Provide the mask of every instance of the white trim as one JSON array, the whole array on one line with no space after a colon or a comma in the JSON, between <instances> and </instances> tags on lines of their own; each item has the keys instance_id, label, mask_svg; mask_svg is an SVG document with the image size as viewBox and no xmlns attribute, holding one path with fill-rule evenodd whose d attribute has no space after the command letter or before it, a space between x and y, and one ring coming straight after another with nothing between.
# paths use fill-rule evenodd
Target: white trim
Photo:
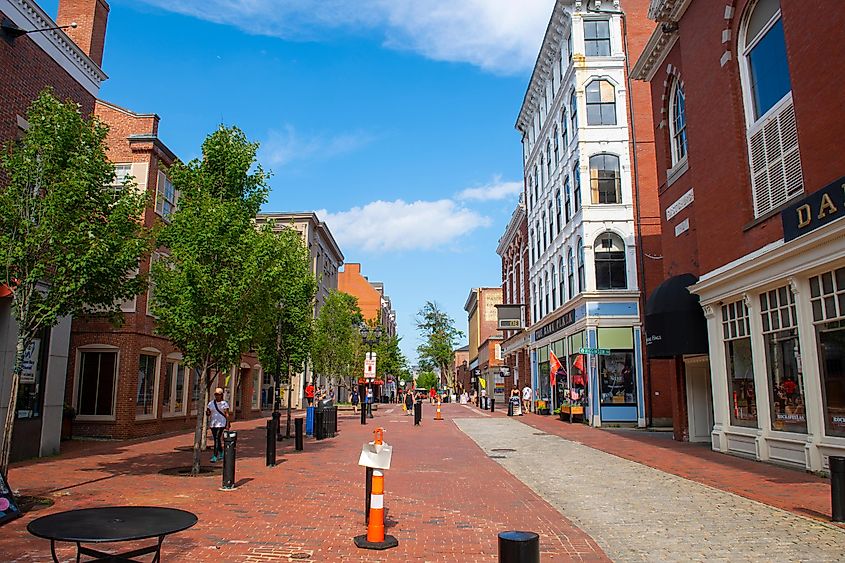
<instances>
[{"instance_id":1,"label":"white trim","mask_svg":"<svg viewBox=\"0 0 845 563\"><path fill-rule=\"evenodd\" d=\"M83 421L100 422L112 422L116 420L116 412L117 394L120 378L121 349L115 346L103 344L87 344L89 345L77 346L75 354L75 365L74 370L75 374L73 390L73 403L74 407L78 412L79 391L81 380L81 363L82 354L86 352L114 352L116 356L115 360L114 373L113 395L112 400L111 415L85 415L77 412L77 420Z\"/></svg>"},{"instance_id":2,"label":"white trim","mask_svg":"<svg viewBox=\"0 0 845 563\"><path fill-rule=\"evenodd\" d=\"M148 420L153 420L158 417L159 405L159 390L162 360L162 352L152 347L145 347L140 350L138 359L140 363L140 357L144 355L155 357L155 367L153 384L152 405L152 412L147 414L139 414L137 411L138 407L137 398L137 380L134 394L135 420L141 421Z\"/></svg>"}]
</instances>

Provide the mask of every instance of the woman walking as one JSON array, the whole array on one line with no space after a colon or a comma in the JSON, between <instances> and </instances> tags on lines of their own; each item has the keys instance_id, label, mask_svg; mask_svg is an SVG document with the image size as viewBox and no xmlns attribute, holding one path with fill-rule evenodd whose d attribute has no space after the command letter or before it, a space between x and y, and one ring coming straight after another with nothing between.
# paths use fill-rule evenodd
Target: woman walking
<instances>
[{"instance_id":1,"label":"woman walking","mask_svg":"<svg viewBox=\"0 0 845 563\"><path fill-rule=\"evenodd\" d=\"M212 463L223 460L223 456L222 433L229 425L229 405L223 398L223 389L219 387L214 390L214 399L207 404L206 414L209 418L209 423L214 441L213 454L211 460Z\"/></svg>"}]
</instances>

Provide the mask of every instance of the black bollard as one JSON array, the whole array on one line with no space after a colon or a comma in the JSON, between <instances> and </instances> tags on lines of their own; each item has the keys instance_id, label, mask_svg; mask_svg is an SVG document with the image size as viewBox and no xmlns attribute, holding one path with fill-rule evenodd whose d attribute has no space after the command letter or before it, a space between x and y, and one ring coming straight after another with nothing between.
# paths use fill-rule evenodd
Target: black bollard
<instances>
[{"instance_id":1,"label":"black bollard","mask_svg":"<svg viewBox=\"0 0 845 563\"><path fill-rule=\"evenodd\" d=\"M372 486L373 468L366 467L365 480L365 524L369 524L369 516L371 500Z\"/></svg>"},{"instance_id":2,"label":"black bollard","mask_svg":"<svg viewBox=\"0 0 845 563\"><path fill-rule=\"evenodd\" d=\"M272 414L272 419L276 435L276 440L280 442L283 438L281 432L281 428L280 424L281 412L275 411Z\"/></svg>"},{"instance_id":3,"label":"black bollard","mask_svg":"<svg viewBox=\"0 0 845 563\"><path fill-rule=\"evenodd\" d=\"M512 401L508 401L507 417L508 416L514 416L514 406Z\"/></svg>"},{"instance_id":4,"label":"black bollard","mask_svg":"<svg viewBox=\"0 0 845 563\"><path fill-rule=\"evenodd\" d=\"M422 418L422 403L417 401L414 405L414 426L420 425Z\"/></svg>"},{"instance_id":5,"label":"black bollard","mask_svg":"<svg viewBox=\"0 0 845 563\"><path fill-rule=\"evenodd\" d=\"M276 464L276 434L275 421L272 419L268 419L266 425L266 467L274 467Z\"/></svg>"},{"instance_id":6,"label":"black bollard","mask_svg":"<svg viewBox=\"0 0 845 563\"><path fill-rule=\"evenodd\" d=\"M304 418L296 418L294 422L295 424L295 447L296 451L303 451L304 447Z\"/></svg>"},{"instance_id":7,"label":"black bollard","mask_svg":"<svg viewBox=\"0 0 845 563\"><path fill-rule=\"evenodd\" d=\"M499 563L540 563L540 556L539 537L537 533L520 531L506 531L498 534Z\"/></svg>"},{"instance_id":8,"label":"black bollard","mask_svg":"<svg viewBox=\"0 0 845 563\"><path fill-rule=\"evenodd\" d=\"M362 426L367 424L366 418L367 420L366 408L366 404L362 403L361 404L361 409L360 413L361 417L361 422Z\"/></svg>"},{"instance_id":9,"label":"black bollard","mask_svg":"<svg viewBox=\"0 0 845 563\"><path fill-rule=\"evenodd\" d=\"M374 418L372 412L372 403L370 402L367 403L367 408L368 418Z\"/></svg>"},{"instance_id":10,"label":"black bollard","mask_svg":"<svg viewBox=\"0 0 845 563\"><path fill-rule=\"evenodd\" d=\"M490 411L493 412L495 411L495 398L491 398L490 401Z\"/></svg>"},{"instance_id":11,"label":"black bollard","mask_svg":"<svg viewBox=\"0 0 845 563\"><path fill-rule=\"evenodd\" d=\"M237 435L236 431L224 431L223 436L224 452L222 486L222 490L233 490L235 487L235 463Z\"/></svg>"},{"instance_id":12,"label":"black bollard","mask_svg":"<svg viewBox=\"0 0 845 563\"><path fill-rule=\"evenodd\" d=\"M845 522L845 457L837 456L829 456L829 464L831 479L831 496L832 518L832 522Z\"/></svg>"}]
</instances>

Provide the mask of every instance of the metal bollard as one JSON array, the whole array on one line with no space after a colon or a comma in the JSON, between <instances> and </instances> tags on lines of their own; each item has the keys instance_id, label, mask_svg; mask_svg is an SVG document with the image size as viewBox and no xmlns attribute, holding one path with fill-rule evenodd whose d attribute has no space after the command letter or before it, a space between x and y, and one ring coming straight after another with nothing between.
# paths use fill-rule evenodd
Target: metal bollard
<instances>
[{"instance_id":1,"label":"metal bollard","mask_svg":"<svg viewBox=\"0 0 845 563\"><path fill-rule=\"evenodd\" d=\"M507 416L514 416L514 406L512 401L508 401Z\"/></svg>"},{"instance_id":2,"label":"metal bollard","mask_svg":"<svg viewBox=\"0 0 845 563\"><path fill-rule=\"evenodd\" d=\"M831 478L831 496L832 518L832 522L845 522L845 457L837 456L829 456L829 466Z\"/></svg>"},{"instance_id":3,"label":"metal bollard","mask_svg":"<svg viewBox=\"0 0 845 563\"><path fill-rule=\"evenodd\" d=\"M281 412L276 411L272 413L272 420L274 425L276 436L276 441L281 441L283 438L281 432L281 427L280 422L281 416Z\"/></svg>"},{"instance_id":4,"label":"metal bollard","mask_svg":"<svg viewBox=\"0 0 845 563\"><path fill-rule=\"evenodd\" d=\"M368 418L374 418L372 412L372 402L368 402L367 405Z\"/></svg>"},{"instance_id":5,"label":"metal bollard","mask_svg":"<svg viewBox=\"0 0 845 563\"><path fill-rule=\"evenodd\" d=\"M272 419L268 419L266 425L266 467L274 467L276 464L276 434L275 421Z\"/></svg>"},{"instance_id":6,"label":"metal bollard","mask_svg":"<svg viewBox=\"0 0 845 563\"><path fill-rule=\"evenodd\" d=\"M521 531L506 531L498 534L499 563L540 563L540 556L539 537L537 533Z\"/></svg>"},{"instance_id":7,"label":"metal bollard","mask_svg":"<svg viewBox=\"0 0 845 563\"><path fill-rule=\"evenodd\" d=\"M420 425L422 417L422 403L417 401L414 405L414 426Z\"/></svg>"},{"instance_id":8,"label":"metal bollard","mask_svg":"<svg viewBox=\"0 0 845 563\"><path fill-rule=\"evenodd\" d=\"M237 432L233 431L224 431L223 435L224 453L223 465L222 490L234 490L235 486L235 464L236 452Z\"/></svg>"},{"instance_id":9,"label":"metal bollard","mask_svg":"<svg viewBox=\"0 0 845 563\"><path fill-rule=\"evenodd\" d=\"M490 412L494 412L495 410L495 398L491 398L490 401Z\"/></svg>"},{"instance_id":10,"label":"metal bollard","mask_svg":"<svg viewBox=\"0 0 845 563\"><path fill-rule=\"evenodd\" d=\"M371 500L372 486L373 468L366 467L365 480L365 525L369 523L369 516Z\"/></svg>"},{"instance_id":11,"label":"metal bollard","mask_svg":"<svg viewBox=\"0 0 845 563\"><path fill-rule=\"evenodd\" d=\"M360 412L361 418L361 422L362 426L367 424L366 418L367 420L366 408L366 404L362 403L361 404L361 408Z\"/></svg>"},{"instance_id":12,"label":"metal bollard","mask_svg":"<svg viewBox=\"0 0 845 563\"><path fill-rule=\"evenodd\" d=\"M295 424L295 451L303 451L304 447L304 420L301 418L296 418L294 422Z\"/></svg>"}]
</instances>

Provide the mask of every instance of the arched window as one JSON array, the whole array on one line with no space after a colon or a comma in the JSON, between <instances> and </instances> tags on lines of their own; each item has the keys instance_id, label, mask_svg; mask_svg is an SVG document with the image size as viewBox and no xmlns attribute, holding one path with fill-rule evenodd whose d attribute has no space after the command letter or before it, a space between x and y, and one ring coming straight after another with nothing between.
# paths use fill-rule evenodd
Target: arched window
<instances>
[{"instance_id":1,"label":"arched window","mask_svg":"<svg viewBox=\"0 0 845 563\"><path fill-rule=\"evenodd\" d=\"M570 95L569 106L570 104L570 119L572 126L573 132L573 136L575 135L578 127L577 120L577 100L575 91L573 90Z\"/></svg>"},{"instance_id":2,"label":"arched window","mask_svg":"<svg viewBox=\"0 0 845 563\"><path fill-rule=\"evenodd\" d=\"M752 104L753 123L791 92L791 84L779 0L759 0L746 18L743 39L743 52L749 79L745 85L749 92Z\"/></svg>"},{"instance_id":3,"label":"arched window","mask_svg":"<svg viewBox=\"0 0 845 563\"><path fill-rule=\"evenodd\" d=\"M575 266L573 250L571 247L567 251L567 258L568 270L567 274L568 290L568 296L571 300L574 296L575 283L574 282Z\"/></svg>"},{"instance_id":4,"label":"arched window","mask_svg":"<svg viewBox=\"0 0 845 563\"><path fill-rule=\"evenodd\" d=\"M554 264L552 264L551 269L551 309L553 312L557 307L557 272L556 268Z\"/></svg>"},{"instance_id":5,"label":"arched window","mask_svg":"<svg viewBox=\"0 0 845 563\"><path fill-rule=\"evenodd\" d=\"M561 140L564 150L565 150L568 145L568 126L566 113L566 109L564 108L561 113L561 117L560 121L561 125Z\"/></svg>"},{"instance_id":6,"label":"arched window","mask_svg":"<svg viewBox=\"0 0 845 563\"><path fill-rule=\"evenodd\" d=\"M530 248L529 256L531 260L532 264L536 259L534 255L534 242L536 235L535 229L531 229L529 236L529 250Z\"/></svg>"},{"instance_id":7,"label":"arched window","mask_svg":"<svg viewBox=\"0 0 845 563\"><path fill-rule=\"evenodd\" d=\"M534 172L534 197L535 205L538 198L538 191L540 180L538 171L538 167L535 163Z\"/></svg>"},{"instance_id":8,"label":"arched window","mask_svg":"<svg viewBox=\"0 0 845 563\"><path fill-rule=\"evenodd\" d=\"M540 236L541 232L540 227L540 223L535 221L536 243L536 252L535 261L540 259L541 253L541 240Z\"/></svg>"},{"instance_id":9,"label":"arched window","mask_svg":"<svg viewBox=\"0 0 845 563\"><path fill-rule=\"evenodd\" d=\"M528 181L528 195L529 207L529 211L534 208L533 191L533 179L530 175Z\"/></svg>"},{"instance_id":10,"label":"arched window","mask_svg":"<svg viewBox=\"0 0 845 563\"><path fill-rule=\"evenodd\" d=\"M579 293L585 291L586 287L585 278L585 252L582 238L579 237L577 241L578 279L578 289Z\"/></svg>"},{"instance_id":11,"label":"arched window","mask_svg":"<svg viewBox=\"0 0 845 563\"><path fill-rule=\"evenodd\" d=\"M618 156L607 154L599 154L590 157L590 175L591 183L592 203L597 204L615 204L622 203L621 192L620 166Z\"/></svg>"},{"instance_id":12,"label":"arched window","mask_svg":"<svg viewBox=\"0 0 845 563\"><path fill-rule=\"evenodd\" d=\"M548 212L549 234L549 242L551 243L556 235L554 224L554 220L553 205L552 201L549 201L548 206Z\"/></svg>"},{"instance_id":13,"label":"arched window","mask_svg":"<svg viewBox=\"0 0 845 563\"><path fill-rule=\"evenodd\" d=\"M536 284L532 284L533 299L532 303L533 319L535 323L538 318L538 307L537 288Z\"/></svg>"},{"instance_id":14,"label":"arched window","mask_svg":"<svg viewBox=\"0 0 845 563\"><path fill-rule=\"evenodd\" d=\"M544 251L548 246L548 242L546 222L546 214L547 213L543 212L542 217L542 239L543 245L542 247Z\"/></svg>"},{"instance_id":15,"label":"arched window","mask_svg":"<svg viewBox=\"0 0 845 563\"><path fill-rule=\"evenodd\" d=\"M556 218L557 230L558 234L562 229L564 224L562 221L562 212L561 193L559 188L555 194L556 214Z\"/></svg>"},{"instance_id":16,"label":"arched window","mask_svg":"<svg viewBox=\"0 0 845 563\"><path fill-rule=\"evenodd\" d=\"M567 224L570 220L572 215L571 212L571 194L570 179L568 175L564 180L564 202L565 218Z\"/></svg>"},{"instance_id":17,"label":"arched window","mask_svg":"<svg viewBox=\"0 0 845 563\"><path fill-rule=\"evenodd\" d=\"M546 148L546 155L545 159L546 163L546 178L549 178L551 175L552 156L551 151L551 141L547 139Z\"/></svg>"},{"instance_id":18,"label":"arched window","mask_svg":"<svg viewBox=\"0 0 845 563\"><path fill-rule=\"evenodd\" d=\"M549 298L550 289L549 276L547 272L545 275L545 282L544 305L545 314L549 314L551 312Z\"/></svg>"},{"instance_id":19,"label":"arched window","mask_svg":"<svg viewBox=\"0 0 845 563\"><path fill-rule=\"evenodd\" d=\"M685 95L680 80L676 79L673 84L670 99L670 123L672 158L672 166L686 158L687 152L687 139L685 109Z\"/></svg>"},{"instance_id":20,"label":"arched window","mask_svg":"<svg viewBox=\"0 0 845 563\"><path fill-rule=\"evenodd\" d=\"M627 289L626 255L624 242L619 236L613 233L607 232L598 237L594 246L594 258L596 273L596 286L598 290Z\"/></svg>"},{"instance_id":21,"label":"arched window","mask_svg":"<svg viewBox=\"0 0 845 563\"><path fill-rule=\"evenodd\" d=\"M558 133L558 128L556 124L553 133L553 140L554 162L555 166L557 166L559 162L560 152L559 140Z\"/></svg>"},{"instance_id":22,"label":"arched window","mask_svg":"<svg viewBox=\"0 0 845 563\"><path fill-rule=\"evenodd\" d=\"M573 181L573 200L574 204L573 208L573 212L576 213L578 212L581 206L581 179L580 175L579 166L577 162L573 167L572 173Z\"/></svg>"},{"instance_id":23,"label":"arched window","mask_svg":"<svg viewBox=\"0 0 845 563\"><path fill-rule=\"evenodd\" d=\"M559 285L558 290L560 298L561 306L565 301L566 297L565 290L565 277L564 260L562 256L561 256L558 263L559 277Z\"/></svg>"},{"instance_id":24,"label":"arched window","mask_svg":"<svg viewBox=\"0 0 845 563\"><path fill-rule=\"evenodd\" d=\"M592 126L599 125L616 125L616 115L615 92L614 88L607 80L595 80L586 85L587 124Z\"/></svg>"}]
</instances>

